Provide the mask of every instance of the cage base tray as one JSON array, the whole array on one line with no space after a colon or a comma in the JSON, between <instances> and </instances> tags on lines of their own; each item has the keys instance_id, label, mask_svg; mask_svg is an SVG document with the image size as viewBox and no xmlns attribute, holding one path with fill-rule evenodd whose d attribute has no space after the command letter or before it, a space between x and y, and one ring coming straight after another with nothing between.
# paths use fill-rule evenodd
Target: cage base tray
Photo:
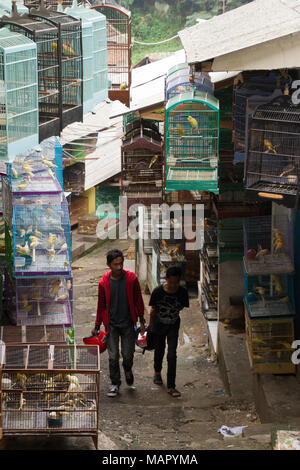
<instances>
[{"instance_id":1,"label":"cage base tray","mask_svg":"<svg viewBox=\"0 0 300 470\"><path fill-rule=\"evenodd\" d=\"M245 258L245 267L247 275L257 275L280 274L288 274L294 272L294 267L288 255L284 254L274 255L271 254L264 256L264 259L256 260L250 260Z\"/></svg>"}]
</instances>

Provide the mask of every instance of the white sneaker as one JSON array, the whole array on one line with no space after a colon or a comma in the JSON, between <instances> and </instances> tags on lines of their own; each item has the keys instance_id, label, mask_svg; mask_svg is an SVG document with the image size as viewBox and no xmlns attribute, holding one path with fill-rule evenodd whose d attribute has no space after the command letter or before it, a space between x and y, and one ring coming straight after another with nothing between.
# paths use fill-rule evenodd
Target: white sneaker
<instances>
[{"instance_id":1,"label":"white sneaker","mask_svg":"<svg viewBox=\"0 0 300 470\"><path fill-rule=\"evenodd\" d=\"M117 385L111 385L107 394L107 396L112 397L114 397L118 395L119 393L119 386Z\"/></svg>"}]
</instances>

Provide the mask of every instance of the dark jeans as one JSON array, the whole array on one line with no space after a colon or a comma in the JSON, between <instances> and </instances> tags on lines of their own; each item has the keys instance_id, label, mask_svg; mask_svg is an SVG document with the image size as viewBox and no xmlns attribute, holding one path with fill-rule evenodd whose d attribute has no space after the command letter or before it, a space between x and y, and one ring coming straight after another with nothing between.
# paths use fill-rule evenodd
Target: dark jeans
<instances>
[{"instance_id":1,"label":"dark jeans","mask_svg":"<svg viewBox=\"0 0 300 470\"><path fill-rule=\"evenodd\" d=\"M153 326L153 331L155 338L154 366L155 372L160 373L162 369L162 365L165 351L166 343L166 339L168 344L167 360L168 364L167 375L167 388L175 388L176 371L177 359L177 348L179 331L180 323L180 318L176 323L172 325L157 324Z\"/></svg>"},{"instance_id":2,"label":"dark jeans","mask_svg":"<svg viewBox=\"0 0 300 470\"><path fill-rule=\"evenodd\" d=\"M123 367L126 372L131 371L133 364L133 360L135 348L135 333L133 323L129 324L109 325L109 331L107 341L107 347L109 358L109 366L111 383L114 385L121 385L120 369L119 362L119 340L121 337L121 352L123 360Z\"/></svg>"}]
</instances>

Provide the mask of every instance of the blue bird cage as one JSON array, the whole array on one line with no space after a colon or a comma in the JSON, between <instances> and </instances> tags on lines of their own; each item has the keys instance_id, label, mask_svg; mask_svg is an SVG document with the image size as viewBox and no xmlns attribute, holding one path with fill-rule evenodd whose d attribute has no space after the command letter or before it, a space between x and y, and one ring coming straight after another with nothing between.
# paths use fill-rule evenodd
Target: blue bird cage
<instances>
[{"instance_id":1,"label":"blue bird cage","mask_svg":"<svg viewBox=\"0 0 300 470\"><path fill-rule=\"evenodd\" d=\"M6 27L0 30L0 144L0 160L7 162L13 161L16 155L21 152L38 144L38 90L37 67L37 51L36 44L29 39L20 34L9 31Z\"/></svg>"},{"instance_id":2,"label":"blue bird cage","mask_svg":"<svg viewBox=\"0 0 300 470\"><path fill-rule=\"evenodd\" d=\"M16 279L16 297L17 325L58 325L63 324L67 326L72 324L72 278L56 277L50 279L46 277L42 278L30 278Z\"/></svg>"},{"instance_id":3,"label":"blue bird cage","mask_svg":"<svg viewBox=\"0 0 300 470\"><path fill-rule=\"evenodd\" d=\"M78 7L76 0L74 0L72 7L66 8L64 12L69 15L82 20L82 40L83 62L83 114L90 112L94 106L94 44L93 23L85 17L84 11L88 9L82 7Z\"/></svg>"},{"instance_id":4,"label":"blue bird cage","mask_svg":"<svg viewBox=\"0 0 300 470\"><path fill-rule=\"evenodd\" d=\"M12 227L13 225L13 241L14 267L15 277L68 276L71 274L71 244L70 225L68 207L62 195L52 196L43 194L40 198L29 196L24 196L14 201Z\"/></svg>"}]
</instances>

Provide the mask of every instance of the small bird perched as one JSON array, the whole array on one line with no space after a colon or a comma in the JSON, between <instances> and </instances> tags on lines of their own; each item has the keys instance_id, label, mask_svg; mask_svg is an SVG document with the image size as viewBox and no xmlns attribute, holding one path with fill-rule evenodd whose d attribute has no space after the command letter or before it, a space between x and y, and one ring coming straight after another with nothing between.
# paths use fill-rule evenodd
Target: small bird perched
<instances>
[{"instance_id":1,"label":"small bird perched","mask_svg":"<svg viewBox=\"0 0 300 470\"><path fill-rule=\"evenodd\" d=\"M181 137L185 136L185 133L183 129L182 129L180 124L177 124L177 128L178 132Z\"/></svg>"},{"instance_id":2,"label":"small bird perched","mask_svg":"<svg viewBox=\"0 0 300 470\"><path fill-rule=\"evenodd\" d=\"M287 296L282 298L281 297L280 302L284 303L288 303L290 300L289 296Z\"/></svg>"},{"instance_id":3,"label":"small bird perched","mask_svg":"<svg viewBox=\"0 0 300 470\"><path fill-rule=\"evenodd\" d=\"M49 254L51 262L52 260L53 262L55 255L55 250L56 249L52 248L47 250Z\"/></svg>"},{"instance_id":4,"label":"small bird perched","mask_svg":"<svg viewBox=\"0 0 300 470\"><path fill-rule=\"evenodd\" d=\"M62 44L63 53L64 51L67 55L74 56L74 49L73 51L72 47L68 46L69 45Z\"/></svg>"},{"instance_id":5,"label":"small bird perched","mask_svg":"<svg viewBox=\"0 0 300 470\"><path fill-rule=\"evenodd\" d=\"M275 285L275 290L278 295L282 294L283 290L283 288L280 280L280 276L276 275L272 275L271 278L272 281Z\"/></svg>"},{"instance_id":6,"label":"small bird perched","mask_svg":"<svg viewBox=\"0 0 300 470\"><path fill-rule=\"evenodd\" d=\"M264 259L265 255L269 253L269 250L267 249L262 249L261 245L258 246L258 251L255 257L255 258L259 258L258 259L262 257L264 262Z\"/></svg>"},{"instance_id":7,"label":"small bird perched","mask_svg":"<svg viewBox=\"0 0 300 470\"><path fill-rule=\"evenodd\" d=\"M187 120L188 120L192 127L198 130L198 123L196 119L191 116L188 116Z\"/></svg>"},{"instance_id":8,"label":"small bird perched","mask_svg":"<svg viewBox=\"0 0 300 470\"><path fill-rule=\"evenodd\" d=\"M122 82L124 83L120 84L120 90L124 90L128 89L128 84L126 82Z\"/></svg>"},{"instance_id":9,"label":"small bird perched","mask_svg":"<svg viewBox=\"0 0 300 470\"><path fill-rule=\"evenodd\" d=\"M56 253L59 254L62 252L66 251L68 247L67 243L64 243L61 247L59 251Z\"/></svg>"},{"instance_id":10,"label":"small bird perched","mask_svg":"<svg viewBox=\"0 0 300 470\"><path fill-rule=\"evenodd\" d=\"M158 159L158 155L154 155L151 160L149 165L149 169L155 164Z\"/></svg>"},{"instance_id":11,"label":"small bird perched","mask_svg":"<svg viewBox=\"0 0 300 470\"><path fill-rule=\"evenodd\" d=\"M18 249L18 254L27 255L31 254L30 253L30 249L27 241L23 248L21 245L16 245L17 251Z\"/></svg>"},{"instance_id":12,"label":"small bird perched","mask_svg":"<svg viewBox=\"0 0 300 470\"><path fill-rule=\"evenodd\" d=\"M264 153L274 152L272 153L277 154L276 148L280 146L280 144L279 144L275 146L267 139L264 139L264 145L267 150Z\"/></svg>"}]
</instances>

